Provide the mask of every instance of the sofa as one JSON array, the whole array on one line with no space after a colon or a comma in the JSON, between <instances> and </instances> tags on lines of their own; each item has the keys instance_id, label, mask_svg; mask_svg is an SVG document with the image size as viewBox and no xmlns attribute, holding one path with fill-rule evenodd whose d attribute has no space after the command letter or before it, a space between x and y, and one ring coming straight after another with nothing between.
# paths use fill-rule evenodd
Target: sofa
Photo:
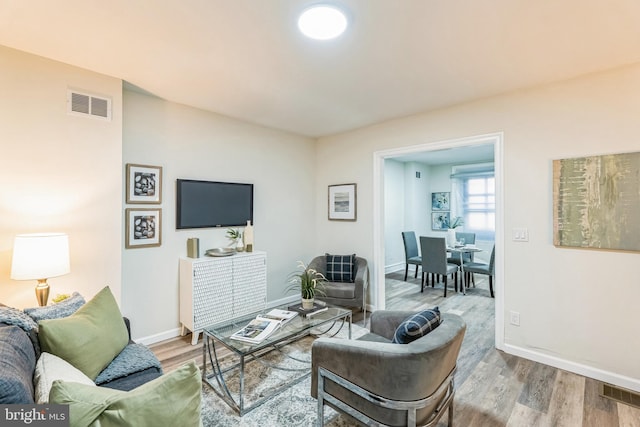
<instances>
[{"instance_id":1,"label":"sofa","mask_svg":"<svg viewBox=\"0 0 640 427\"><path fill-rule=\"evenodd\" d=\"M85 304L84 298L75 292L72 297L55 306L21 310L4 306L0 308L0 404L18 404L41 403L36 401L35 387L36 365L42 353L38 335L38 325L36 321L66 317L71 315ZM128 336L128 342L125 347L98 376L95 380L95 384L102 387L126 391L131 390L161 376L163 372L159 361L147 347L131 341L130 324L127 318L121 317Z\"/></svg>"},{"instance_id":2,"label":"sofa","mask_svg":"<svg viewBox=\"0 0 640 427\"><path fill-rule=\"evenodd\" d=\"M105 287L87 302L77 293L62 302L51 306L20 310L8 307L0 307L0 404L58 404L68 407L70 427L91 427L108 426L131 427L155 427L159 425L201 426L201 372L193 360L164 375L157 358L146 346L132 342L129 322L122 315L109 287ZM0 413L0 425L4 421Z\"/></svg>"}]
</instances>

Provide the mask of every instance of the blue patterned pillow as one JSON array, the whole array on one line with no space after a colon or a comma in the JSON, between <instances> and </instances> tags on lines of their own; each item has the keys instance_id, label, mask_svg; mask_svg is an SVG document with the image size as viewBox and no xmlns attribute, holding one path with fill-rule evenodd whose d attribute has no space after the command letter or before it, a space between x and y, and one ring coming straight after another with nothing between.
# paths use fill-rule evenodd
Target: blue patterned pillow
<instances>
[{"instance_id":1,"label":"blue patterned pillow","mask_svg":"<svg viewBox=\"0 0 640 427\"><path fill-rule=\"evenodd\" d=\"M328 281L337 282L354 282L354 264L356 256L355 254L349 255L331 255L327 253L326 256L326 277Z\"/></svg>"},{"instance_id":2,"label":"blue patterned pillow","mask_svg":"<svg viewBox=\"0 0 640 427\"><path fill-rule=\"evenodd\" d=\"M86 301L78 292L74 292L70 297L55 304L49 306L26 308L23 310L27 314L36 322L41 320L56 319L70 316L77 311L80 307L84 305Z\"/></svg>"},{"instance_id":3,"label":"blue patterned pillow","mask_svg":"<svg viewBox=\"0 0 640 427\"><path fill-rule=\"evenodd\" d=\"M438 306L433 309L428 309L410 316L401 323L396 330L392 342L402 344L407 344L426 335L439 326L441 319L439 308Z\"/></svg>"}]
</instances>

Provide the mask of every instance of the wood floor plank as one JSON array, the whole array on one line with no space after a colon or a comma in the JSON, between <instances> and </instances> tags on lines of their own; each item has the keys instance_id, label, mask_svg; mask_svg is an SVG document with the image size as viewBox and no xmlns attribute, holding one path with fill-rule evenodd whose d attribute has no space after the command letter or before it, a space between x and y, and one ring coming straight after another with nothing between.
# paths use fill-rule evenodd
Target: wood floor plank
<instances>
[{"instance_id":1,"label":"wood floor plank","mask_svg":"<svg viewBox=\"0 0 640 427\"><path fill-rule=\"evenodd\" d=\"M516 402L514 408L506 425L509 427L551 427L545 414L520 403Z\"/></svg>"},{"instance_id":2,"label":"wood floor plank","mask_svg":"<svg viewBox=\"0 0 640 427\"><path fill-rule=\"evenodd\" d=\"M543 413L547 413L553 390L553 384L555 383L558 370L552 367L538 363L535 363L530 370L525 381L525 385L521 394L518 399L518 402L524 405Z\"/></svg>"},{"instance_id":3,"label":"wood floor plank","mask_svg":"<svg viewBox=\"0 0 640 427\"><path fill-rule=\"evenodd\" d=\"M583 425L583 413L585 377L561 370L558 370L555 384L552 385L553 392L549 407L548 415L551 425L559 427L573 427Z\"/></svg>"},{"instance_id":4,"label":"wood floor plank","mask_svg":"<svg viewBox=\"0 0 640 427\"><path fill-rule=\"evenodd\" d=\"M640 408L636 408L622 403L617 403L617 409L619 421L619 427L640 427Z\"/></svg>"}]
</instances>

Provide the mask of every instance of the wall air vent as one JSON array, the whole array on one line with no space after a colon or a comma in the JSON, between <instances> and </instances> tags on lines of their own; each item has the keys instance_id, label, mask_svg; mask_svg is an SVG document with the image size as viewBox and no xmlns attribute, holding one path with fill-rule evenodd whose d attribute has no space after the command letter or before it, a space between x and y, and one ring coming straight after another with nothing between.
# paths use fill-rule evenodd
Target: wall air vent
<instances>
[{"instance_id":1,"label":"wall air vent","mask_svg":"<svg viewBox=\"0 0 640 427\"><path fill-rule=\"evenodd\" d=\"M600 383L600 396L611 399L615 401L639 408L640 408L640 394L636 392L632 391L619 387L604 383Z\"/></svg>"},{"instance_id":2,"label":"wall air vent","mask_svg":"<svg viewBox=\"0 0 640 427\"><path fill-rule=\"evenodd\" d=\"M110 121L111 119L111 99L80 92L75 90L69 90L67 99L68 109L68 113L73 115L88 116Z\"/></svg>"}]
</instances>

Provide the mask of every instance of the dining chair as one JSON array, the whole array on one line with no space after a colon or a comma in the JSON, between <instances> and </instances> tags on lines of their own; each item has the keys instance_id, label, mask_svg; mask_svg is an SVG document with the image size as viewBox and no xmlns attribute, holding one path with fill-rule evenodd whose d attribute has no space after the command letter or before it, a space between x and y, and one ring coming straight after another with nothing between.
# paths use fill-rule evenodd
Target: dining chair
<instances>
[{"instance_id":1,"label":"dining chair","mask_svg":"<svg viewBox=\"0 0 640 427\"><path fill-rule=\"evenodd\" d=\"M449 263L447 258L446 241L445 237L434 237L420 236L420 244L422 256L422 279L421 292L423 292L425 283L425 274L432 273L436 275L442 275L444 283L444 297L447 297L447 277L450 273L453 276L455 289L457 292L457 274L459 267L458 265Z\"/></svg>"},{"instance_id":2,"label":"dining chair","mask_svg":"<svg viewBox=\"0 0 640 427\"><path fill-rule=\"evenodd\" d=\"M473 274L475 273L487 275L489 279L489 284L490 294L493 299L494 297L493 282L493 278L495 274L495 243L491 253L489 264L483 263L473 262L464 264L464 269L465 273L469 273L473 278Z\"/></svg>"},{"instance_id":3,"label":"dining chair","mask_svg":"<svg viewBox=\"0 0 640 427\"><path fill-rule=\"evenodd\" d=\"M402 236L404 245L405 255L405 261L406 265L405 270L404 281L408 280L407 279L409 264L415 265L415 271L414 278L417 278L418 267L422 265L422 259L419 255L416 237L415 232L411 231L402 232Z\"/></svg>"}]
</instances>

